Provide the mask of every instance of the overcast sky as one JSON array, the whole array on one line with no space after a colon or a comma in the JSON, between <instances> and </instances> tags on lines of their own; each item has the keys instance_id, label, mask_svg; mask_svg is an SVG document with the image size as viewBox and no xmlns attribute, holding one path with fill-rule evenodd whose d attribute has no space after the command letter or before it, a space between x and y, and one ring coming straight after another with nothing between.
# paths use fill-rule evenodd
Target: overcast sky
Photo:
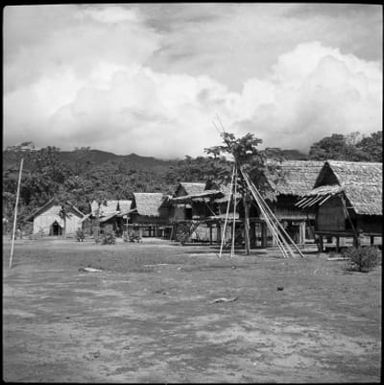
<instances>
[{"instance_id":1,"label":"overcast sky","mask_svg":"<svg viewBox=\"0 0 384 385\"><path fill-rule=\"evenodd\" d=\"M357 131L366 134L382 129L382 7L374 5L333 4L188 3L182 4L141 4L9 6L4 9L4 113L3 130L4 146L32 140L39 147L53 145L65 150L86 146L125 155L130 153L165 158L202 155L205 147L220 144L220 138L212 122L218 115L227 130L241 136L249 131L262 139L265 146L298 149L306 152L313 142L333 133L348 133Z\"/></svg>"}]
</instances>

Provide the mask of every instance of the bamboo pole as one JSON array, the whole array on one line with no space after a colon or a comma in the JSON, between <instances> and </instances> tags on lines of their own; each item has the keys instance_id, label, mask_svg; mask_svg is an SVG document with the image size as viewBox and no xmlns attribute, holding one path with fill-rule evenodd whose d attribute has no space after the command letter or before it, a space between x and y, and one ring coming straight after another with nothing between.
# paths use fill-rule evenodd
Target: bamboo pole
<instances>
[{"instance_id":1,"label":"bamboo pole","mask_svg":"<svg viewBox=\"0 0 384 385\"><path fill-rule=\"evenodd\" d=\"M284 228L280 223L272 211L266 203L264 202L265 205L268 211L272 218L276 221L277 225L282 231L283 233L292 244L295 248L301 257L305 257L304 256L301 251L296 244L289 235ZM260 197L263 202L263 199L257 189L255 189L256 192Z\"/></svg>"},{"instance_id":2,"label":"bamboo pole","mask_svg":"<svg viewBox=\"0 0 384 385\"><path fill-rule=\"evenodd\" d=\"M227 209L226 210L226 214L225 218L224 225L221 242L219 256L220 259L222 256L222 251L224 243L226 230L227 222L229 213L231 197L232 197L232 191L234 178L235 170L235 166L234 166L232 174L230 189L230 195L228 199Z\"/></svg>"},{"instance_id":3,"label":"bamboo pole","mask_svg":"<svg viewBox=\"0 0 384 385\"><path fill-rule=\"evenodd\" d=\"M237 168L235 165L234 189L234 199L233 220L232 237L232 241L230 257L233 257L235 253L234 251L235 249L235 227L236 215L235 217L236 211L236 204L237 186Z\"/></svg>"},{"instance_id":4,"label":"bamboo pole","mask_svg":"<svg viewBox=\"0 0 384 385\"><path fill-rule=\"evenodd\" d=\"M293 253L289 246L286 242L284 238L280 234L276 226L270 219L267 213L263 204L260 200L258 196L256 195L255 191L257 191L251 184L249 180L243 172L243 176L255 200L259 207L270 230L273 237L275 238L277 245L280 249L282 253L284 258L288 258L288 254L287 249L293 256ZM280 239L279 236L280 235Z\"/></svg>"},{"instance_id":5,"label":"bamboo pole","mask_svg":"<svg viewBox=\"0 0 384 385\"><path fill-rule=\"evenodd\" d=\"M280 234L280 239L278 230L276 226L270 219L267 214L265 209L257 196L250 185L249 186L249 187L254 198L259 206L259 207L270 230L273 237L275 238L277 245L280 249L282 253L284 258L289 258L287 250L291 252L291 256L292 255L292 251L290 249L288 244L284 244L284 239Z\"/></svg>"},{"instance_id":6,"label":"bamboo pole","mask_svg":"<svg viewBox=\"0 0 384 385\"><path fill-rule=\"evenodd\" d=\"M18 204L19 200L20 188L22 172L23 164L23 158L22 158L20 163L20 167L18 181L16 197L15 209L14 216L13 230L12 235L12 239L10 257L9 266L10 270L12 268L12 264L14 249L15 231L16 233L17 218Z\"/></svg>"},{"instance_id":7,"label":"bamboo pole","mask_svg":"<svg viewBox=\"0 0 384 385\"><path fill-rule=\"evenodd\" d=\"M304 257L301 251L294 242L284 228L280 223L270 208L265 202L258 190L253 186L249 180L248 176L241 170L244 178L252 192L257 194L256 195L260 198L258 199L261 203L261 204L265 206L266 210L270 217L274 220L276 225L278 226L276 227L282 231L282 232L293 245L301 257ZM286 243L286 246L290 252L292 256L294 256L291 247ZM286 241L282 235L282 242L287 242ZM279 230L277 233L279 234Z\"/></svg>"}]
</instances>

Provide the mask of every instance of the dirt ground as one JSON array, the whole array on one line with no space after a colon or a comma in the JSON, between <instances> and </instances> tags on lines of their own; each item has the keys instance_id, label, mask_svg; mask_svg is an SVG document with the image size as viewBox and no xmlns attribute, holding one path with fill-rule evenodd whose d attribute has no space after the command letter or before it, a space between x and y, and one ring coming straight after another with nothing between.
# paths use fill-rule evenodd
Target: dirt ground
<instances>
[{"instance_id":1,"label":"dirt ground","mask_svg":"<svg viewBox=\"0 0 384 385\"><path fill-rule=\"evenodd\" d=\"M207 246L181 246L165 241L144 240L143 244L121 243L112 246L69 240L16 240L13 269L8 268L10 247L9 240L3 242L3 380L15 382L138 382L142 383L203 382L255 383L276 382L317 383L336 382L380 382L381 360L381 265L368 273L347 272L344 268L345 262L327 261L327 255L307 252L305 258L281 259L276 251L255 250L248 258L240 253L234 258L217 259L217 249ZM231 302L212 303L219 297L238 298ZM101 270L97 272L86 272L81 269L88 266Z\"/></svg>"}]
</instances>

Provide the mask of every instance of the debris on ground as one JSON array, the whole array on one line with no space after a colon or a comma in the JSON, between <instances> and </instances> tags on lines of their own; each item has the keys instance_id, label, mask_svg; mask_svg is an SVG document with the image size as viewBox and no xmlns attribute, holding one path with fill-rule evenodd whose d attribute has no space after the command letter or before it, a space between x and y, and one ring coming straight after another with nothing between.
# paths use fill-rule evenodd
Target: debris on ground
<instances>
[{"instance_id":1,"label":"debris on ground","mask_svg":"<svg viewBox=\"0 0 384 385\"><path fill-rule=\"evenodd\" d=\"M101 272L102 270L103 269L98 269L90 267L82 267L77 270L80 272Z\"/></svg>"},{"instance_id":2,"label":"debris on ground","mask_svg":"<svg viewBox=\"0 0 384 385\"><path fill-rule=\"evenodd\" d=\"M167 295L168 293L163 289L159 289L155 291L156 294L160 294Z\"/></svg>"},{"instance_id":3,"label":"debris on ground","mask_svg":"<svg viewBox=\"0 0 384 385\"><path fill-rule=\"evenodd\" d=\"M284 289L284 287L277 287L278 292L279 291L283 291Z\"/></svg>"},{"instance_id":4,"label":"debris on ground","mask_svg":"<svg viewBox=\"0 0 384 385\"><path fill-rule=\"evenodd\" d=\"M210 302L212 304L216 303L220 303L233 302L237 300L238 298L236 295L235 297L227 298L224 297L218 298Z\"/></svg>"},{"instance_id":5,"label":"debris on ground","mask_svg":"<svg viewBox=\"0 0 384 385\"><path fill-rule=\"evenodd\" d=\"M346 261L351 259L347 257L346 257L330 257L326 260L329 261Z\"/></svg>"}]
</instances>

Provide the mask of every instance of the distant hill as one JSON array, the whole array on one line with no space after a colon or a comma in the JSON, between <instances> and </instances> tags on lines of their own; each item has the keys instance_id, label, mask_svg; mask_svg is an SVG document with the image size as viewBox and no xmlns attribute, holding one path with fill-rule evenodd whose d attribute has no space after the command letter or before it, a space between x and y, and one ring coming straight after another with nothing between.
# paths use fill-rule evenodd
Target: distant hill
<instances>
[{"instance_id":1,"label":"distant hill","mask_svg":"<svg viewBox=\"0 0 384 385\"><path fill-rule=\"evenodd\" d=\"M86 158L83 154L76 151L60 151L59 156L64 163L71 164L80 160L91 163L96 166L99 166L108 162L117 163L115 164L122 163L127 169L140 169L151 170L162 169L176 164L178 159L164 160L153 157L147 157L138 155L134 153L127 155L117 155L113 153L94 149L90 149L86 154ZM12 167L18 167L18 159L20 159L20 154L13 150L3 150L3 170ZM287 150L283 150L283 156L288 160L304 160L309 159L307 155L291 148ZM27 163L24 167L28 169Z\"/></svg>"},{"instance_id":2,"label":"distant hill","mask_svg":"<svg viewBox=\"0 0 384 385\"><path fill-rule=\"evenodd\" d=\"M85 162L89 162L96 166L98 166L108 162L117 163L115 164L121 163L126 167L132 169L153 169L167 167L175 164L178 160L163 160L152 157L141 156L133 153L128 155L117 155L113 153L92 149L87 152L86 157L81 153L74 151L59 151L59 159L68 164L71 164L77 161L81 160ZM5 150L3 153L3 169L18 166L18 162L20 158L20 154L18 152L11 150ZM28 166L27 164L23 166L28 170Z\"/></svg>"},{"instance_id":3,"label":"distant hill","mask_svg":"<svg viewBox=\"0 0 384 385\"><path fill-rule=\"evenodd\" d=\"M308 155L301 152L297 150L293 149L288 149L286 150L282 150L283 156L288 160L308 160Z\"/></svg>"}]
</instances>

